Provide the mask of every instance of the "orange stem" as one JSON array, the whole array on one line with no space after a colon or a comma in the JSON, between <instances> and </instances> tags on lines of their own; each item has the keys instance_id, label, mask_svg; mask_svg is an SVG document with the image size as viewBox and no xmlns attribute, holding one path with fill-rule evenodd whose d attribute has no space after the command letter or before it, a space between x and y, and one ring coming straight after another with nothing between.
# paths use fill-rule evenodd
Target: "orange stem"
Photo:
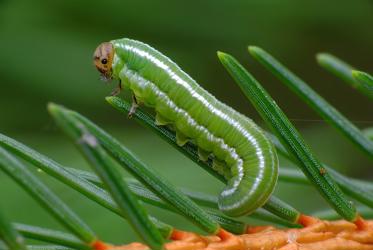
<instances>
[{"instance_id":1,"label":"orange stem","mask_svg":"<svg viewBox=\"0 0 373 250\"><path fill-rule=\"evenodd\" d=\"M306 227L310 226L319 222L320 220L314 217L305 215L303 214L301 214L298 219L297 222L299 224L304 225L302 226Z\"/></svg>"},{"instance_id":2,"label":"orange stem","mask_svg":"<svg viewBox=\"0 0 373 250\"><path fill-rule=\"evenodd\" d=\"M364 220L359 214L354 222L355 225L357 226L358 230L365 230L368 226L365 220Z\"/></svg>"},{"instance_id":3,"label":"orange stem","mask_svg":"<svg viewBox=\"0 0 373 250\"><path fill-rule=\"evenodd\" d=\"M91 245L93 249L98 250L106 250L112 247L112 246L101 241L99 240L98 240L94 241L94 242L89 245Z\"/></svg>"}]
</instances>

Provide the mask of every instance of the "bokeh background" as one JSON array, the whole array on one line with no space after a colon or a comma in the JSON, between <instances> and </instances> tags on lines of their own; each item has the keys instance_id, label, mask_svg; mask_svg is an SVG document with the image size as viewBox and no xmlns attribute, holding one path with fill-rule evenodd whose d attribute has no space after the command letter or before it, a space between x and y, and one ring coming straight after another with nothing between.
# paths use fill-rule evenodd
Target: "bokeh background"
<instances>
[{"instance_id":1,"label":"bokeh background","mask_svg":"<svg viewBox=\"0 0 373 250\"><path fill-rule=\"evenodd\" d=\"M262 121L217 60L216 50L232 53L260 80L304 135L306 140L321 159L345 173L356 177L371 178L373 173L367 158L331 128L285 87L250 57L247 52L247 45L256 45L262 47L282 61L361 128L373 125L372 103L318 66L315 60L315 53L323 51L332 52L360 69L373 72L373 2L369 0L310 0L257 0L183 1L161 0L113 1L73 0L57 1L35 0L0 0L0 131L27 144L67 166L88 169L87 165L71 143L60 133L47 113L45 104L55 102L80 112L99 124L112 133L147 163L158 170L175 184L218 195L221 185L215 180L148 131L119 113L106 104L104 98L114 88L115 84L108 86L99 80L99 75L92 65L92 54L96 46L101 42L123 37L141 40L160 50L175 61L204 87L223 101L252 118L261 124ZM43 174L38 174L105 240L117 243L132 241L138 239L125 221ZM61 228L48 214L5 175L0 172L0 205L5 214L15 221L55 228ZM275 193L291 204L307 213L327 207L314 189L280 183ZM149 207L151 212L163 220L184 229L196 229L181 217ZM282 166L291 166L282 161Z\"/></svg>"}]
</instances>

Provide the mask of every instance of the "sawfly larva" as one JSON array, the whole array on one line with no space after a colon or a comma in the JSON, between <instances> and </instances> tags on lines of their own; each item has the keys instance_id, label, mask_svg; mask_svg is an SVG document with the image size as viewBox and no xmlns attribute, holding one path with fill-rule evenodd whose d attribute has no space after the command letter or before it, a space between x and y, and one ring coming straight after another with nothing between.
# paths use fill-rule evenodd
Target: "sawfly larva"
<instances>
[{"instance_id":1,"label":"sawfly larva","mask_svg":"<svg viewBox=\"0 0 373 250\"><path fill-rule=\"evenodd\" d=\"M193 79L168 58L153 48L141 42L128 39L120 39L100 44L94 54L94 63L105 79L119 79L119 91L122 87L130 89L133 93L134 99L133 109L139 102L155 109L157 125L170 125L176 131L177 141L180 147L190 140L197 145L200 159L204 161L213 156L213 168L224 176L227 180L227 184L219 196L218 203L220 210L231 216L239 216L250 213L265 203L273 191L277 180L278 172L278 159L274 148L263 132L253 121L219 101L196 83Z\"/></svg>"}]
</instances>

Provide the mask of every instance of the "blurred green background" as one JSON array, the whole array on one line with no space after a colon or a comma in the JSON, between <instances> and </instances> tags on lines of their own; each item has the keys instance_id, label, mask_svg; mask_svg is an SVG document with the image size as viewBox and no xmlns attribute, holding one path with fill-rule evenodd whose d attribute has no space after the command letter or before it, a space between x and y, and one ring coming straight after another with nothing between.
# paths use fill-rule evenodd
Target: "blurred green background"
<instances>
[{"instance_id":1,"label":"blurred green background","mask_svg":"<svg viewBox=\"0 0 373 250\"><path fill-rule=\"evenodd\" d=\"M245 99L216 58L216 50L228 52L237 57L264 85L304 135L307 141L322 160L352 176L370 178L373 172L366 157L325 123L311 110L247 54L247 45L256 45L262 47L282 61L360 127L372 126L373 122L371 102L316 65L315 53L323 51L331 52L359 68L372 72L373 44L373 2L369 0L339 1L262 0L178 1L165 0L142 1L88 1L0 0L0 44L1 52L0 75L0 131L31 146L61 163L78 168L88 168L71 143L61 135L46 111L47 102L53 101L80 112L114 134L127 146L147 163L157 169L176 184L215 194L219 192L220 184L155 136L117 112L105 103L104 97L109 94L115 85L108 86L101 82L92 62L93 51L100 42L126 37L143 41L158 49L175 61L204 87L223 101L261 123L256 112ZM103 239L117 243L139 239L123 220L89 201L82 196L39 173L46 182L94 228ZM0 208L14 221L59 228L57 223L6 176L0 172ZM276 191L279 196L304 212L309 212L322 209L326 206L314 189L281 184ZM180 217L150 207L152 213L165 221L184 229L195 228ZM283 160L281 166L289 166Z\"/></svg>"}]
</instances>

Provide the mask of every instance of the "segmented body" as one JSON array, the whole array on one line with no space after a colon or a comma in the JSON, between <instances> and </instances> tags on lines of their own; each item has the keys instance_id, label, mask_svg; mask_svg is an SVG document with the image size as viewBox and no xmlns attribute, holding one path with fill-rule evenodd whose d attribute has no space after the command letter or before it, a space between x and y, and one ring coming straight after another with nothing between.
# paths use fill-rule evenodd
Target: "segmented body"
<instances>
[{"instance_id":1,"label":"segmented body","mask_svg":"<svg viewBox=\"0 0 373 250\"><path fill-rule=\"evenodd\" d=\"M251 120L222 103L201 87L188 75L169 59L156 50L145 44L137 41L126 39L120 39L111 41L115 51L113 60L111 77L121 79L122 85L132 90L137 100L142 103L155 109L156 113L156 122L160 125L172 124L176 132L178 142L180 146L190 139L198 146L201 160L206 160L210 153L214 157L214 169L224 175L227 180L227 185L221 193L218 200L219 208L225 213L231 216L238 216L249 213L264 204L273 191L278 176L278 160L275 150L260 128Z\"/></svg>"}]
</instances>

